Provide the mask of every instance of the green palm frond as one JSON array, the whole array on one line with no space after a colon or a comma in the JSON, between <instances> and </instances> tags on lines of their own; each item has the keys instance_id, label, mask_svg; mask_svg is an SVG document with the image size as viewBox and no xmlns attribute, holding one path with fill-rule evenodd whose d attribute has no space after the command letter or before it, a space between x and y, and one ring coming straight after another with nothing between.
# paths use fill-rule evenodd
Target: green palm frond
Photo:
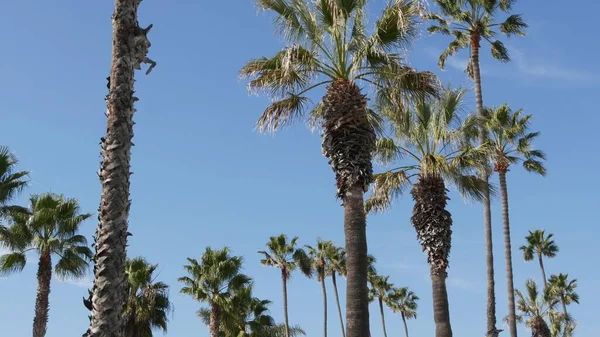
<instances>
[{"instance_id":1,"label":"green palm frond","mask_svg":"<svg viewBox=\"0 0 600 337\"><path fill-rule=\"evenodd\" d=\"M0 256L0 275L5 276L17 272L21 272L24 268L26 264L26 257L24 253L16 252L14 253L10 253Z\"/></svg>"},{"instance_id":2,"label":"green palm frond","mask_svg":"<svg viewBox=\"0 0 600 337\"><path fill-rule=\"evenodd\" d=\"M439 57L438 64L439 68L443 70L445 68L445 64L448 57L456 55L460 49L466 48L469 44L469 36L465 33L461 31L453 31L448 33L454 35L454 39L442 53Z\"/></svg>"},{"instance_id":3,"label":"green palm frond","mask_svg":"<svg viewBox=\"0 0 600 337\"><path fill-rule=\"evenodd\" d=\"M18 164L17 157L13 155L7 147L0 146L0 206L6 206L8 202L26 187L28 182L26 179L29 173L28 171L15 171Z\"/></svg>"},{"instance_id":4,"label":"green palm frond","mask_svg":"<svg viewBox=\"0 0 600 337\"><path fill-rule=\"evenodd\" d=\"M373 191L369 199L365 203L366 212L382 212L390 208L393 200L400 197L405 189L410 186L411 183L409 178L404 170L400 170L396 171L389 171L374 175Z\"/></svg>"},{"instance_id":5,"label":"green palm frond","mask_svg":"<svg viewBox=\"0 0 600 337\"><path fill-rule=\"evenodd\" d=\"M508 51L502 42L498 40L497 40L491 43L491 53L494 58L502 62L508 62L510 61L510 57Z\"/></svg>"},{"instance_id":6,"label":"green palm frond","mask_svg":"<svg viewBox=\"0 0 600 337\"><path fill-rule=\"evenodd\" d=\"M510 36L514 34L522 36L526 36L525 35L524 29L528 27L528 25L524 21L520 15L510 15L500 26L499 30L508 36Z\"/></svg>"}]
</instances>

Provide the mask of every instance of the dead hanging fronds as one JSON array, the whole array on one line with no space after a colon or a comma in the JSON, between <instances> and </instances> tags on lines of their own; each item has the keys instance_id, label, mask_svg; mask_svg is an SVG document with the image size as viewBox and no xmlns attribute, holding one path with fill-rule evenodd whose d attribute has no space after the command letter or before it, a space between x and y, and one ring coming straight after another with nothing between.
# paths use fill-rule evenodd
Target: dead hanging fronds
<instances>
[{"instance_id":1,"label":"dead hanging fronds","mask_svg":"<svg viewBox=\"0 0 600 337\"><path fill-rule=\"evenodd\" d=\"M134 41L134 60L133 65L135 70L140 70L142 62L150 65L145 74L148 75L156 65L156 62L151 59L147 56L151 44L147 36L147 35L153 26L151 23L147 28L143 29L137 25L136 29Z\"/></svg>"}]
</instances>

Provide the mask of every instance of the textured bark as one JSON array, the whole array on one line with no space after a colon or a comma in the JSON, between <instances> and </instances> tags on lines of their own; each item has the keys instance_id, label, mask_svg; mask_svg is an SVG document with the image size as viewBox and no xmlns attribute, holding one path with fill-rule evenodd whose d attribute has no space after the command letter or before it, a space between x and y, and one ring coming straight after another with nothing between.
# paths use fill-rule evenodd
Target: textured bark
<instances>
[{"instance_id":1,"label":"textured bark","mask_svg":"<svg viewBox=\"0 0 600 337\"><path fill-rule=\"evenodd\" d=\"M491 202L489 189L484 191L482 200L484 221L484 229L486 256L487 301L486 304L486 316L487 336L492 337L496 332L496 313L495 290L493 255L492 224L491 219ZM471 35L471 61L473 77L474 77L476 105L477 113L479 117L483 117L483 101L479 58L480 38L479 34L475 33ZM489 182L489 175L487 170L481 172L481 177L487 182ZM479 138L479 142L482 143L485 141L485 134L480 131Z\"/></svg>"},{"instance_id":2,"label":"textured bark","mask_svg":"<svg viewBox=\"0 0 600 337\"><path fill-rule=\"evenodd\" d=\"M415 202L411 221L416 230L418 239L427 255L428 262L431 268L431 273L433 296L434 318L436 329L436 337L451 337L452 333L449 314L449 306L446 285L448 259L451 247L452 221L451 214L445 209L448 199L444 182L439 176L421 176L418 181L413 187L411 193Z\"/></svg>"},{"instance_id":3,"label":"textured bark","mask_svg":"<svg viewBox=\"0 0 600 337\"><path fill-rule=\"evenodd\" d=\"M409 334L407 324L406 318L403 312L401 312L401 315L404 327L406 337L409 337Z\"/></svg>"},{"instance_id":4,"label":"textured bark","mask_svg":"<svg viewBox=\"0 0 600 337\"><path fill-rule=\"evenodd\" d=\"M387 337L387 334L385 320L383 306L383 302L382 298L378 298L380 312L382 324L384 337Z\"/></svg>"},{"instance_id":5,"label":"textured bark","mask_svg":"<svg viewBox=\"0 0 600 337\"><path fill-rule=\"evenodd\" d=\"M547 287L547 280L545 270L543 263L543 258L541 252L539 252L538 255L538 260L540 268L542 273L544 285L544 291Z\"/></svg>"},{"instance_id":6,"label":"textured bark","mask_svg":"<svg viewBox=\"0 0 600 337\"><path fill-rule=\"evenodd\" d=\"M530 327L532 332L532 337L552 337L551 332L549 328L543 318L538 316L533 318L530 323Z\"/></svg>"},{"instance_id":7,"label":"textured bark","mask_svg":"<svg viewBox=\"0 0 600 337\"><path fill-rule=\"evenodd\" d=\"M282 273L283 295L283 299L284 321L286 330L285 333L286 337L289 337L290 333L289 325L288 312L288 307L287 286L287 271L284 267L284 269L282 269Z\"/></svg>"},{"instance_id":8,"label":"textured bark","mask_svg":"<svg viewBox=\"0 0 600 337\"><path fill-rule=\"evenodd\" d=\"M501 190L502 208L503 228L505 251L506 275L507 281L508 303L508 315L509 321L508 323L510 330L511 337L517 337L515 301L513 278L512 258L509 217L508 200L508 196L506 180L506 171L500 170L499 175Z\"/></svg>"},{"instance_id":9,"label":"textured bark","mask_svg":"<svg viewBox=\"0 0 600 337\"><path fill-rule=\"evenodd\" d=\"M324 319L324 337L327 337L327 296L326 292L325 279L324 275L322 275L320 284L321 283L323 299L323 307L324 313L323 311Z\"/></svg>"},{"instance_id":10,"label":"textured bark","mask_svg":"<svg viewBox=\"0 0 600 337\"><path fill-rule=\"evenodd\" d=\"M145 29L139 28L137 20L137 11L140 0L115 0L115 8L112 19L113 29L112 59L109 81L109 93L106 98L107 104L107 124L106 135L101 140L101 149L102 161L99 173L102 189L99 211L99 222L96 234L96 249L94 273L95 274L92 300L93 304L91 323L89 331L91 337L120 337L123 328L122 311L125 300L125 266L128 220L130 205L130 164L133 130L134 102L138 99L134 97L134 69L139 69L142 62L154 63L146 57L150 44L146 36L151 26Z\"/></svg>"},{"instance_id":11,"label":"textured bark","mask_svg":"<svg viewBox=\"0 0 600 337\"><path fill-rule=\"evenodd\" d=\"M336 301L339 317L342 334L342 337L345 337L346 334L345 331L343 318L340 304L338 291L336 277L336 272L332 272L332 281L334 289Z\"/></svg>"},{"instance_id":12,"label":"textured bark","mask_svg":"<svg viewBox=\"0 0 600 337\"><path fill-rule=\"evenodd\" d=\"M39 260L37 276L38 283L38 287L35 306L35 315L33 323L33 337L44 337L46 333L49 313L49 302L50 286L52 275L52 267L51 256L49 252L42 252Z\"/></svg>"},{"instance_id":13,"label":"textured bark","mask_svg":"<svg viewBox=\"0 0 600 337\"><path fill-rule=\"evenodd\" d=\"M220 319L220 309L216 304L212 303L211 304L211 312L209 324L209 329L211 337L218 337L219 335Z\"/></svg>"}]
</instances>

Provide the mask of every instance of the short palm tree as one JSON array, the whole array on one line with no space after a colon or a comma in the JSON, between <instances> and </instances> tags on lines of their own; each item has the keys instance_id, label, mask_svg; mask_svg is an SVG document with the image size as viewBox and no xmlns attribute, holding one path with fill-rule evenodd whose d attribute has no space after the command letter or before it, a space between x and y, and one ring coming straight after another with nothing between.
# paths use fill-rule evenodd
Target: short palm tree
<instances>
[{"instance_id":1,"label":"short palm tree","mask_svg":"<svg viewBox=\"0 0 600 337\"><path fill-rule=\"evenodd\" d=\"M249 90L266 92L273 100L256 123L260 131L274 131L303 116L309 111L318 116L322 126L322 152L327 157L336 177L338 198L343 201L347 263L347 333L349 337L365 337L369 330L368 306L366 218L364 211L363 197L372 179L371 154L375 147L376 133L369 118L368 99L358 84L371 85L381 90L383 101L402 104L417 94L436 93L437 79L430 72L420 73L406 66L400 55L400 47L407 47L417 34L418 6L411 0L390 1L376 21L371 34L367 34L365 9L368 1L288 0L257 0L258 7L273 12L278 29L289 44L273 56L251 60L241 69L240 76L250 79ZM316 104L311 104L307 94L326 84L325 96ZM387 94L387 88L398 88L395 95Z\"/></svg>"},{"instance_id":2,"label":"short palm tree","mask_svg":"<svg viewBox=\"0 0 600 337\"><path fill-rule=\"evenodd\" d=\"M328 262L328 268L327 272L331 277L333 285L339 317L341 327L342 337L345 337L345 333L344 322L340 304L337 283L337 275L342 276L346 276L346 265L345 250L341 247L334 247L334 249L328 250L327 258Z\"/></svg>"},{"instance_id":3,"label":"short palm tree","mask_svg":"<svg viewBox=\"0 0 600 337\"><path fill-rule=\"evenodd\" d=\"M573 332L575 325L567 310L567 306L573 303L579 304L579 295L574 291L577 287L577 279L568 280L568 274L552 275L549 280L549 284L547 288L548 295L562 304L563 310L563 315L564 329L566 337L569 337Z\"/></svg>"},{"instance_id":4,"label":"short palm tree","mask_svg":"<svg viewBox=\"0 0 600 337\"><path fill-rule=\"evenodd\" d=\"M388 209L394 198L399 197L409 186L415 203L411 220L423 249L426 253L431 270L436 328L436 337L447 337L452 335L450 323L446 284L448 261L451 245L451 229L452 221L450 212L446 210L447 198L446 183L453 183L463 195L481 200L483 193L488 187L487 183L471 173L481 164L479 151L468 146L464 141L465 133L475 123L475 119L469 117L461 123L460 112L464 92L460 90L446 90L440 99L432 102L420 101L413 110L399 111L387 111L386 114L392 125L394 138L380 138L377 143L377 156L385 164L396 163L400 157L404 158L396 168L376 175L372 196L367 202L367 210L382 211Z\"/></svg>"},{"instance_id":5,"label":"short palm tree","mask_svg":"<svg viewBox=\"0 0 600 337\"><path fill-rule=\"evenodd\" d=\"M521 321L525 320L525 325L532 330L532 337L553 337L545 319L547 317L551 318L553 314L553 308L556 302L548 296L548 293L540 293L536 284L533 280L527 280L526 285L526 291L524 295L520 290L515 290L517 301L517 308L520 314L517 318L517 321ZM511 319L507 315L507 320Z\"/></svg>"},{"instance_id":6,"label":"short palm tree","mask_svg":"<svg viewBox=\"0 0 600 337\"><path fill-rule=\"evenodd\" d=\"M0 228L0 245L8 248L11 252L0 257L0 274L8 274L14 272L20 272L26 265L27 252L33 251L39 254L38 270L37 274L38 286L33 327L33 337L43 337L46 333L49 310L49 296L53 269L56 276L62 279L69 278L82 278L88 270L88 265L93 255L87 244L86 238L78 233L82 223L92 215L88 213L81 213L78 201L74 199L67 199L60 195L48 193L31 196L29 209L10 212L10 220L12 224L9 228ZM53 268L52 260L53 255L59 258Z\"/></svg>"},{"instance_id":7,"label":"short palm tree","mask_svg":"<svg viewBox=\"0 0 600 337\"><path fill-rule=\"evenodd\" d=\"M218 337L221 317L227 306L235 291L248 285L251 283L251 279L247 276L241 273L243 261L241 257L230 255L230 250L226 247L219 250L213 250L208 246L199 261L191 258L187 258L189 264L183 266L189 275L179 278L179 281L185 284L180 293L192 296L195 300L208 303L211 312L210 314L209 329L211 337Z\"/></svg>"},{"instance_id":8,"label":"short palm tree","mask_svg":"<svg viewBox=\"0 0 600 337\"><path fill-rule=\"evenodd\" d=\"M406 337L409 337L409 334L407 324L407 319L417 318L417 312L418 306L417 302L419 298L415 293L411 291L406 287L396 288L392 289L392 290L387 298L387 306L394 312L400 312L404 326Z\"/></svg>"},{"instance_id":9,"label":"short palm tree","mask_svg":"<svg viewBox=\"0 0 600 337\"><path fill-rule=\"evenodd\" d=\"M559 251L559 248L553 239L553 234L549 234L546 236L544 230L536 230L534 231L529 231L529 235L526 237L527 245L520 246L520 250L522 250L525 261L532 261L536 256L543 276L544 288L547 288L547 281L543 261L543 257L554 258Z\"/></svg>"},{"instance_id":10,"label":"short palm tree","mask_svg":"<svg viewBox=\"0 0 600 337\"><path fill-rule=\"evenodd\" d=\"M387 333L385 321L384 310L384 303L386 303L390 300L388 298L393 288L393 284L389 283L389 276L384 276L373 274L369 278L369 282L371 286L370 290L372 299L377 299L381 318L384 337L387 337Z\"/></svg>"},{"instance_id":11,"label":"short palm tree","mask_svg":"<svg viewBox=\"0 0 600 337\"><path fill-rule=\"evenodd\" d=\"M323 299L324 337L327 337L327 295L326 291L325 280L328 274L328 270L330 269L328 256L331 256L336 250L333 242L320 239L318 239L315 247L308 245L306 247L308 255L312 265L312 270L316 275L318 280L321 284Z\"/></svg>"},{"instance_id":12,"label":"short palm tree","mask_svg":"<svg viewBox=\"0 0 600 337\"><path fill-rule=\"evenodd\" d=\"M532 142L539 136L538 132L529 133L529 121L533 115L522 115L522 110L512 111L506 104L493 109L485 109L480 126L486 133L486 141L483 147L491 164L499 176L501 192L504 242L508 299L509 325L511 333L516 330L512 258L512 250L510 233L509 208L506 175L511 165L521 162L525 170L545 176L546 172L542 162L545 158L543 151L532 149Z\"/></svg>"},{"instance_id":13,"label":"short palm tree","mask_svg":"<svg viewBox=\"0 0 600 337\"><path fill-rule=\"evenodd\" d=\"M124 313L124 337L153 337L153 331L157 329L167 333L168 316L172 311L172 305L169 299L169 286L162 282L155 282L156 277L155 272L159 265L151 265L143 257L135 257L137 258L127 260L125 266L127 281L127 298Z\"/></svg>"},{"instance_id":14,"label":"short palm tree","mask_svg":"<svg viewBox=\"0 0 600 337\"><path fill-rule=\"evenodd\" d=\"M12 198L22 191L27 184L26 179L29 173L28 171L16 171L16 167L18 164L17 158L11 153L7 147L0 146L0 217L6 216L9 211L15 208L15 206L8 205Z\"/></svg>"},{"instance_id":15,"label":"short palm tree","mask_svg":"<svg viewBox=\"0 0 600 337\"><path fill-rule=\"evenodd\" d=\"M510 12L514 0L460 0L436 0L441 12L437 14L430 14L426 17L438 23L429 27L428 32L454 36L454 40L450 43L445 51L440 55L438 64L440 68L444 70L446 59L450 56L454 55L461 49L469 48L470 52L470 57L467 71L474 82L477 113L481 118L484 109L480 68L479 54L482 41L490 43L492 56L503 63L510 60L507 50L502 42L496 38L499 32L507 36L516 35L524 35L524 30L527 26L520 15L509 15L502 24L496 21L497 17L501 14ZM482 203L484 211L484 225L486 252L487 298L487 337L494 337L499 332L496 328L495 289L494 273L491 212L490 195L489 191L484 191ZM481 178L489 179L489 170L481 170ZM479 143L485 142L484 133L479 133ZM511 336L516 337L516 330L511 328Z\"/></svg>"}]
</instances>

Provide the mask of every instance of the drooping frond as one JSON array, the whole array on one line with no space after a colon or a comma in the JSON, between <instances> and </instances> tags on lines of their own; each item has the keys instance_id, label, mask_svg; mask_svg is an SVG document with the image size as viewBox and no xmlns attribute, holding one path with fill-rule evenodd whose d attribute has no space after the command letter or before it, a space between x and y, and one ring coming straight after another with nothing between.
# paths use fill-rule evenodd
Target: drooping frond
<instances>
[{"instance_id":1,"label":"drooping frond","mask_svg":"<svg viewBox=\"0 0 600 337\"><path fill-rule=\"evenodd\" d=\"M524 21L520 15L513 14L508 17L500 26L500 31L504 33L508 36L510 36L514 34L522 36L526 36L525 35L524 29L528 27L528 26Z\"/></svg>"},{"instance_id":2,"label":"drooping frond","mask_svg":"<svg viewBox=\"0 0 600 337\"><path fill-rule=\"evenodd\" d=\"M26 257L24 253L17 252L15 253L10 253L0 256L0 276L5 276L17 272L21 272L24 268L26 264Z\"/></svg>"},{"instance_id":3,"label":"drooping frond","mask_svg":"<svg viewBox=\"0 0 600 337\"><path fill-rule=\"evenodd\" d=\"M393 200L400 197L403 193L403 192L411 183L409 178L404 170L398 170L396 171L389 171L374 175L373 191L369 199L365 203L365 207L367 212L373 211L378 212L384 211L390 208Z\"/></svg>"},{"instance_id":4,"label":"drooping frond","mask_svg":"<svg viewBox=\"0 0 600 337\"><path fill-rule=\"evenodd\" d=\"M267 107L257 122L257 128L262 132L274 132L283 126L287 125L295 119L301 118L301 117L305 111L307 105L310 104L310 100L306 97L290 94L289 97L283 99L272 103Z\"/></svg>"},{"instance_id":5,"label":"drooping frond","mask_svg":"<svg viewBox=\"0 0 600 337\"><path fill-rule=\"evenodd\" d=\"M495 40L491 45L491 53L494 58L502 62L508 62L510 61L510 57L508 51L504 45L500 40Z\"/></svg>"},{"instance_id":6,"label":"drooping frond","mask_svg":"<svg viewBox=\"0 0 600 337\"><path fill-rule=\"evenodd\" d=\"M453 56L461 49L466 48L469 44L469 35L461 31L453 31L450 33L454 35L454 39L442 53L439 58L438 63L439 68L443 70L445 68L445 64L448 57Z\"/></svg>"}]
</instances>

